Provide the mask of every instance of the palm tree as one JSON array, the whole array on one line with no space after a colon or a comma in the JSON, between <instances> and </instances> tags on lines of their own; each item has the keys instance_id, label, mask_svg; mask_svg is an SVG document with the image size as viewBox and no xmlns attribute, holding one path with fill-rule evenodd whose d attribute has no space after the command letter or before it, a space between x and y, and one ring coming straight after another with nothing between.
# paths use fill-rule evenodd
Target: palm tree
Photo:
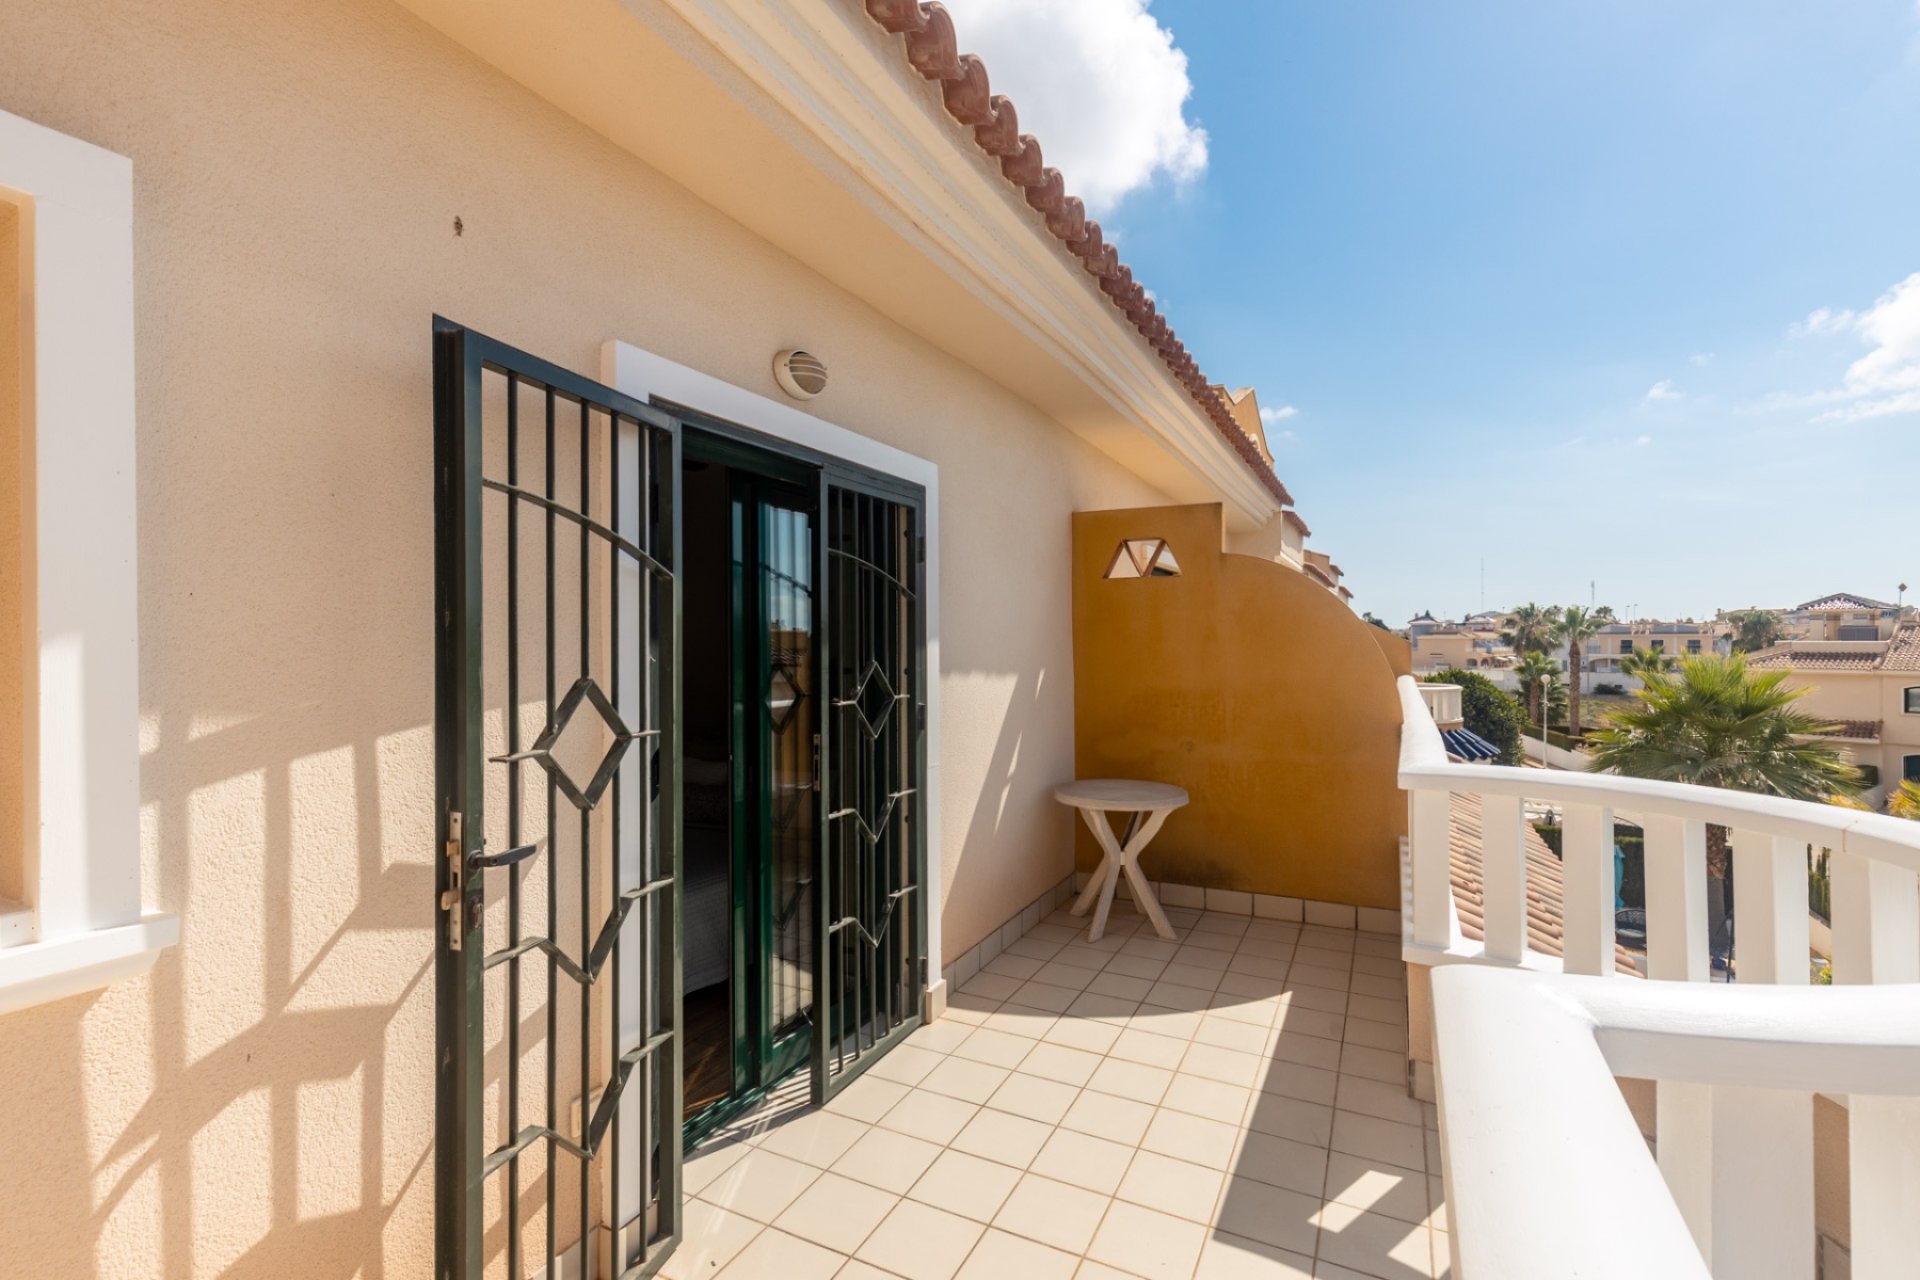
<instances>
[{"instance_id":1,"label":"palm tree","mask_svg":"<svg viewBox=\"0 0 1920 1280\"><path fill-rule=\"evenodd\" d=\"M1545 693L1547 686L1558 674L1557 667L1547 655L1536 650L1526 652L1514 667L1515 675L1526 699L1529 715L1535 724L1545 727L1546 719Z\"/></svg>"},{"instance_id":2,"label":"palm tree","mask_svg":"<svg viewBox=\"0 0 1920 1280\"><path fill-rule=\"evenodd\" d=\"M1728 616L1735 629L1733 647L1736 652L1749 653L1770 647L1778 641L1781 631L1779 616L1767 609L1752 608Z\"/></svg>"},{"instance_id":3,"label":"palm tree","mask_svg":"<svg viewBox=\"0 0 1920 1280\"><path fill-rule=\"evenodd\" d=\"M1521 654L1532 652L1546 653L1552 642L1552 632L1560 614L1559 606L1543 606L1530 602L1515 609L1509 629L1500 634L1502 642Z\"/></svg>"},{"instance_id":4,"label":"palm tree","mask_svg":"<svg viewBox=\"0 0 1920 1280\"><path fill-rule=\"evenodd\" d=\"M1569 736L1577 739L1581 735L1580 713L1582 646L1596 635L1606 622L1602 617L1586 607L1574 605L1561 610L1552 632L1555 642L1566 644L1568 660Z\"/></svg>"},{"instance_id":5,"label":"palm tree","mask_svg":"<svg viewBox=\"0 0 1920 1280\"><path fill-rule=\"evenodd\" d=\"M1860 790L1860 774L1830 742L1816 738L1834 727L1792 707L1809 690L1783 686L1789 671L1752 672L1742 655L1688 657L1674 675L1658 678L1637 691L1638 707L1614 713L1609 726L1588 739L1593 769L1644 778L1692 783L1818 802ZM1726 955L1728 911L1726 884L1730 853L1726 828L1708 825L1708 852L1710 936L1716 957Z\"/></svg>"},{"instance_id":6,"label":"palm tree","mask_svg":"<svg viewBox=\"0 0 1920 1280\"><path fill-rule=\"evenodd\" d=\"M1676 658L1665 653L1648 650L1637 650L1620 660L1619 669L1622 674L1637 677L1644 684L1671 675L1677 666Z\"/></svg>"},{"instance_id":7,"label":"palm tree","mask_svg":"<svg viewBox=\"0 0 1920 1280\"><path fill-rule=\"evenodd\" d=\"M1893 816L1913 820L1920 821L1920 780L1908 778L1901 781L1899 785L1889 796L1887 802L1887 812Z\"/></svg>"}]
</instances>

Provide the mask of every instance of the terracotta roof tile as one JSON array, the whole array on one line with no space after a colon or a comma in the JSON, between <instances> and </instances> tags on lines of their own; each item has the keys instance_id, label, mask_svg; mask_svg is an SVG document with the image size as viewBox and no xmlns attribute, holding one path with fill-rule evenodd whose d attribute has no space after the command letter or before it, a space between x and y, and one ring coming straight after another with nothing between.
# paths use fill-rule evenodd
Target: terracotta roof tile
<instances>
[{"instance_id":1,"label":"terracotta roof tile","mask_svg":"<svg viewBox=\"0 0 1920 1280\"><path fill-rule=\"evenodd\" d=\"M1831 736L1841 738L1874 741L1879 739L1883 722L1879 720L1843 720L1835 722L1835 727L1820 736Z\"/></svg>"},{"instance_id":2,"label":"terracotta roof tile","mask_svg":"<svg viewBox=\"0 0 1920 1280\"><path fill-rule=\"evenodd\" d=\"M1829 671L1851 671L1868 672L1878 670L1896 673L1920 673L1920 623L1906 623L1897 628L1884 650L1829 650L1791 645L1779 645L1752 654L1748 660L1749 667L1762 670Z\"/></svg>"},{"instance_id":3,"label":"terracotta roof tile","mask_svg":"<svg viewBox=\"0 0 1920 1280\"><path fill-rule=\"evenodd\" d=\"M1778 646L1754 653L1747 659L1749 668L1759 670L1838 671L1872 671L1879 667L1883 655L1877 651L1851 652L1796 648Z\"/></svg>"},{"instance_id":4,"label":"terracotta roof tile","mask_svg":"<svg viewBox=\"0 0 1920 1280\"><path fill-rule=\"evenodd\" d=\"M1146 342L1256 477L1284 505L1293 499L1255 443L1235 422L1231 412L1128 268L1103 239L1098 221L1086 218L1083 201L1066 193L1061 172L1045 165L1039 141L1019 131L1017 112L1005 96L991 93L985 65L976 55L959 53L952 18L941 3L912 0L865 0L866 13L887 31L903 37L908 61L923 78L940 82L945 108L959 123L972 127L978 147L999 161L1003 176L1022 188L1026 203L1044 216L1047 229L1075 256Z\"/></svg>"},{"instance_id":5,"label":"terracotta roof tile","mask_svg":"<svg viewBox=\"0 0 1920 1280\"><path fill-rule=\"evenodd\" d=\"M1826 610L1857 610L1862 608L1890 610L1896 608L1894 604L1843 592L1797 605L1795 612Z\"/></svg>"},{"instance_id":6,"label":"terracotta roof tile","mask_svg":"<svg viewBox=\"0 0 1920 1280\"><path fill-rule=\"evenodd\" d=\"M1454 794L1450 796L1450 851L1455 901L1463 932L1471 939L1484 939L1482 860L1482 810L1478 796ZM1563 956L1564 873L1561 863L1528 822L1523 827L1527 873L1527 945L1532 951L1557 957ZM1616 969L1625 975L1640 976L1629 950L1615 946Z\"/></svg>"},{"instance_id":7,"label":"terracotta roof tile","mask_svg":"<svg viewBox=\"0 0 1920 1280\"><path fill-rule=\"evenodd\" d=\"M1920 624L1907 624L1898 628L1891 640L1882 669L1895 672L1920 672Z\"/></svg>"}]
</instances>

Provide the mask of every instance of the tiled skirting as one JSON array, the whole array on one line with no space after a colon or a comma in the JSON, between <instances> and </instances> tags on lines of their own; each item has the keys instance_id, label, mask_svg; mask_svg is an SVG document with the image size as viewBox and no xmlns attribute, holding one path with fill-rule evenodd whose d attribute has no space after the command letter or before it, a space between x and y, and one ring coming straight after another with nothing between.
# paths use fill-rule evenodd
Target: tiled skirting
<instances>
[{"instance_id":1,"label":"tiled skirting","mask_svg":"<svg viewBox=\"0 0 1920 1280\"><path fill-rule=\"evenodd\" d=\"M1397 911L1271 895L1148 881L1162 906L1218 912L1398 936L1401 932L1401 914ZM1077 872L1048 889L941 972L945 991L956 990L1061 905L1069 902L1091 877L1088 872ZM1116 891L1116 898L1131 900L1130 886L1123 878Z\"/></svg>"}]
</instances>

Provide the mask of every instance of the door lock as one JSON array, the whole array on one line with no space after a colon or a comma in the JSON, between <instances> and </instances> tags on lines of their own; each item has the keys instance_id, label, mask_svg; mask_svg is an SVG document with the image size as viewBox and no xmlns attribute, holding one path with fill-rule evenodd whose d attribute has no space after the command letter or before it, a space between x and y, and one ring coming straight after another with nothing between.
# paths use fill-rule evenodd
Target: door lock
<instances>
[{"instance_id":1,"label":"door lock","mask_svg":"<svg viewBox=\"0 0 1920 1280\"><path fill-rule=\"evenodd\" d=\"M453 811L448 814L448 834L445 851L448 867L448 886L440 896L440 909L448 915L448 948L456 952L462 949L462 902L464 890L464 865L462 833L463 822L461 813Z\"/></svg>"}]
</instances>

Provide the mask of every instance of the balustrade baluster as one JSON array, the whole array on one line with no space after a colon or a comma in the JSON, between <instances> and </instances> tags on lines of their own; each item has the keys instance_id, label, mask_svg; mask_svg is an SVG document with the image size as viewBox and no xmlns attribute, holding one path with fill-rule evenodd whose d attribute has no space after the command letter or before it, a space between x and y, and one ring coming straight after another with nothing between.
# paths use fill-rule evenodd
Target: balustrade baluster
<instances>
[{"instance_id":1,"label":"balustrade baluster","mask_svg":"<svg viewBox=\"0 0 1920 1280\"><path fill-rule=\"evenodd\" d=\"M1526 871L1523 801L1519 796L1489 794L1481 796L1483 841L1483 900L1486 954L1489 958L1516 963L1524 958L1527 944Z\"/></svg>"},{"instance_id":2,"label":"balustrade baluster","mask_svg":"<svg viewBox=\"0 0 1920 1280\"><path fill-rule=\"evenodd\" d=\"M1602 975L1614 973L1615 937L1614 912L1616 899L1612 808L1588 804L1568 804L1565 808L1563 827L1563 862L1565 889L1563 954L1564 972Z\"/></svg>"},{"instance_id":3,"label":"balustrade baluster","mask_svg":"<svg viewBox=\"0 0 1920 1280\"><path fill-rule=\"evenodd\" d=\"M1410 827L1413 874L1414 943L1443 950L1451 945L1453 917L1450 844L1449 793L1442 791L1415 791L1410 794Z\"/></svg>"},{"instance_id":4,"label":"balustrade baluster","mask_svg":"<svg viewBox=\"0 0 1920 1280\"><path fill-rule=\"evenodd\" d=\"M1805 842L1788 837L1771 837L1757 831L1743 829L1732 832L1735 893L1735 946L1739 981L1775 984L1806 984L1809 979L1809 936Z\"/></svg>"},{"instance_id":5,"label":"balustrade baluster","mask_svg":"<svg viewBox=\"0 0 1920 1280\"><path fill-rule=\"evenodd\" d=\"M1644 818L1644 877L1647 916L1649 976L1658 980L1708 981L1710 968L1706 891L1706 823L1663 815L1649 815Z\"/></svg>"}]
</instances>

